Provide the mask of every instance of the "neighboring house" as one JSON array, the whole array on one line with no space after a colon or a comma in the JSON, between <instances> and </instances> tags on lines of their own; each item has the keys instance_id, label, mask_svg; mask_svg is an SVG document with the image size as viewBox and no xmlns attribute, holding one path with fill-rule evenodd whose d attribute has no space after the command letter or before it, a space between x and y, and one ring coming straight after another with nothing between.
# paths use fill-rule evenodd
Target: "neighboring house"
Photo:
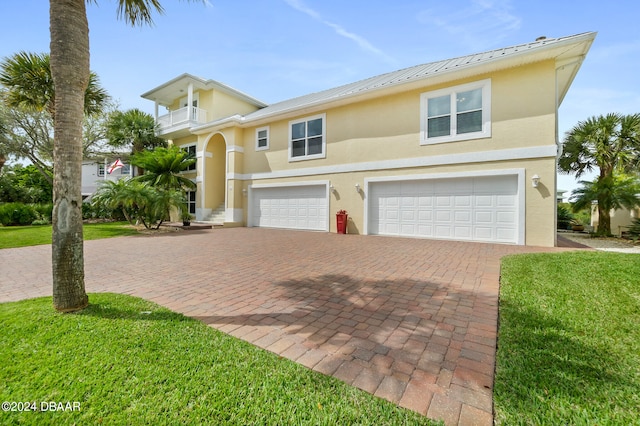
<instances>
[{"instance_id":1,"label":"neighboring house","mask_svg":"<svg viewBox=\"0 0 640 426\"><path fill-rule=\"evenodd\" d=\"M564 194L568 192L567 190L561 189L557 189L556 194L556 198L558 203L562 203L566 202L566 198Z\"/></svg>"},{"instance_id":2,"label":"neighboring house","mask_svg":"<svg viewBox=\"0 0 640 426\"><path fill-rule=\"evenodd\" d=\"M117 158L113 154L109 154L109 156L98 159L84 159L82 165L82 194L83 200L89 197L99 188L100 182L108 180L116 181L122 178L131 176L131 168L128 162L128 155L123 155ZM116 169L109 173L109 168L118 158L122 159L124 166Z\"/></svg>"},{"instance_id":3,"label":"neighboring house","mask_svg":"<svg viewBox=\"0 0 640 426\"><path fill-rule=\"evenodd\" d=\"M197 192L191 193L197 220L217 220L237 225L336 232L335 213L343 209L349 211L348 233L372 234L548 246L556 245L556 200L557 112L595 37L595 32L554 39L541 38L534 42L404 69L317 93L269 105L221 83L184 74L141 95L154 102L160 136L196 154L197 164L187 176L197 181ZM158 116L159 106L167 107L169 114Z\"/></svg>"},{"instance_id":4,"label":"neighboring house","mask_svg":"<svg viewBox=\"0 0 640 426\"><path fill-rule=\"evenodd\" d=\"M620 209L613 209L610 211L611 227L611 231L613 235L620 236L631 226L635 219L640 218L640 208L629 210L625 208ZM597 202L593 202L591 209L591 225L595 231L599 224L599 215Z\"/></svg>"}]
</instances>

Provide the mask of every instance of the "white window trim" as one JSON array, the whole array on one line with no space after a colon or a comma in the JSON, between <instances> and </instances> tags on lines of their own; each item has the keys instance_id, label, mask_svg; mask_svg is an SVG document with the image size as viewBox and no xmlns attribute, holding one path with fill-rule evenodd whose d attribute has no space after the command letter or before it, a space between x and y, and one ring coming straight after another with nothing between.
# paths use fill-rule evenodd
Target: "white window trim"
<instances>
[{"instance_id":1,"label":"white window trim","mask_svg":"<svg viewBox=\"0 0 640 426\"><path fill-rule=\"evenodd\" d=\"M426 145L492 137L491 136L491 78L466 84L447 88L421 94L420 123L420 145ZM476 89L482 88L482 130L478 132L459 134L454 134L431 138L427 138L428 121L427 112L427 103L428 99L448 95L453 95L458 92L463 92ZM458 111L452 108L451 113L452 120L451 128L455 131L455 118ZM455 105L454 96L451 96L452 100L452 106Z\"/></svg>"},{"instance_id":2,"label":"white window trim","mask_svg":"<svg viewBox=\"0 0 640 426\"><path fill-rule=\"evenodd\" d=\"M261 127L256 129L255 132L255 150L257 151L261 151L268 150L270 145L270 130L269 126L264 126L266 127ZM262 147L258 146L259 140L259 135L258 137L260 131L266 131L266 146Z\"/></svg>"},{"instance_id":3,"label":"white window trim","mask_svg":"<svg viewBox=\"0 0 640 426\"><path fill-rule=\"evenodd\" d=\"M197 160L198 156L197 147L197 142L192 142L194 143L190 143L179 145L180 150L181 149L186 150L191 147L195 147L195 153L196 163L193 165L194 169L186 170L181 172L182 174L193 173L197 172Z\"/></svg>"},{"instance_id":4,"label":"white window trim","mask_svg":"<svg viewBox=\"0 0 640 426\"><path fill-rule=\"evenodd\" d=\"M326 158L326 114L317 114L319 115L310 116L295 120L289 121L288 126L288 158L289 162L301 161L317 159ZM320 117L322 120L322 151L320 154L308 155L297 157L292 157L292 126L295 124L304 122L305 123L312 120L319 119Z\"/></svg>"}]
</instances>

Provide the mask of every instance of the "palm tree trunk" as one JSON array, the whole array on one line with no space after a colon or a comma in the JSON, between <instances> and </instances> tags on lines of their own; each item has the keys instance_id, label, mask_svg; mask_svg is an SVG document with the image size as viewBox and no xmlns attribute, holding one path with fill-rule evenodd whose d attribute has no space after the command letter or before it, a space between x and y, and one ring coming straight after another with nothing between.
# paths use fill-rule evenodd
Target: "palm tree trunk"
<instances>
[{"instance_id":1,"label":"palm tree trunk","mask_svg":"<svg viewBox=\"0 0 640 426\"><path fill-rule=\"evenodd\" d=\"M600 204L598 206L598 216L599 220L598 224L597 233L598 235L607 236L611 235L611 224L610 209L602 208Z\"/></svg>"},{"instance_id":2,"label":"palm tree trunk","mask_svg":"<svg viewBox=\"0 0 640 426\"><path fill-rule=\"evenodd\" d=\"M4 154L0 153L0 172L6 161L6 158Z\"/></svg>"},{"instance_id":3,"label":"palm tree trunk","mask_svg":"<svg viewBox=\"0 0 640 426\"><path fill-rule=\"evenodd\" d=\"M88 24L86 16L85 0L50 0L50 65L55 91L54 150L53 154L54 164L53 195L54 202L53 217L52 254L53 276L53 303L56 310L66 312L80 310L88 305L88 298L85 291L84 274L81 181L82 147L82 127L84 100L84 95L89 79L89 47Z\"/></svg>"}]
</instances>

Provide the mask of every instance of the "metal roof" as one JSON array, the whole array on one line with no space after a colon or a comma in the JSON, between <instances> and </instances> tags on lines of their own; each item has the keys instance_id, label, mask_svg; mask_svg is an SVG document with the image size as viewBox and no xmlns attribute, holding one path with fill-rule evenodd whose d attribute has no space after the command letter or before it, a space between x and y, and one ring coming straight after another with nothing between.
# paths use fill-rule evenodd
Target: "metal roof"
<instances>
[{"instance_id":1,"label":"metal roof","mask_svg":"<svg viewBox=\"0 0 640 426\"><path fill-rule=\"evenodd\" d=\"M595 31L559 38L542 38L532 42L465 56L415 66L369 78L356 82L331 89L275 103L247 115L242 119L246 124L277 115L290 113L331 103L350 100L358 96L379 96L382 90L404 91L427 84L435 84L446 81L550 59L555 59L557 64L566 63L563 68L568 67L566 75L559 83L558 103L561 102L595 37Z\"/></svg>"}]
</instances>

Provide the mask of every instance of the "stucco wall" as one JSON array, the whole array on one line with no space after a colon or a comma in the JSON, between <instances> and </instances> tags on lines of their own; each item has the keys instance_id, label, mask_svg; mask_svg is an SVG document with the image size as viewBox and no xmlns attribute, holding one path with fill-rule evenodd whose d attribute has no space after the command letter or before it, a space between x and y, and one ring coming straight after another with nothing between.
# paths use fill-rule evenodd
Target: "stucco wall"
<instances>
[{"instance_id":1,"label":"stucco wall","mask_svg":"<svg viewBox=\"0 0 640 426\"><path fill-rule=\"evenodd\" d=\"M429 86L397 94L326 109L310 109L297 116L245 128L233 127L216 131L224 136L227 147L234 147L227 153L226 176L227 208L241 213L246 225L249 199L242 191L253 184L297 183L307 181L327 180L336 188L336 194L330 194L330 216L342 208L350 212L349 233L363 233L367 193L355 193L355 183L365 188L365 180L378 177L439 174L443 176L488 171L521 170L525 200L525 244L552 247L555 243L555 79L554 62L549 61L469 79L454 81L445 85ZM420 145L421 93L457 85L491 78L491 137L471 140L424 145ZM300 161L289 161L289 124L291 120L326 113L326 158ZM256 152L256 128L269 126L269 150ZM220 186L220 178L206 173L206 186ZM538 188L532 188L531 178L536 173L542 178ZM330 230L335 233L335 219L330 219ZM404 166L404 160L421 160ZM205 141L212 135L200 137ZM207 167L218 167L208 162Z\"/></svg>"}]
</instances>

